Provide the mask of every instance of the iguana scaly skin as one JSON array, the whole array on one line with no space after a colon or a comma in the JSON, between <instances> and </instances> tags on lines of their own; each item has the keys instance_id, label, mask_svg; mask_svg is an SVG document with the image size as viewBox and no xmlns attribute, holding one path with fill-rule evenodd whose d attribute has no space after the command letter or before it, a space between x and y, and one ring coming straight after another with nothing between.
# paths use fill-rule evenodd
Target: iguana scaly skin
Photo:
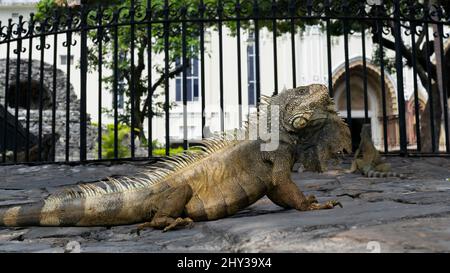
<instances>
[{"instance_id":1,"label":"iguana scaly skin","mask_svg":"<svg viewBox=\"0 0 450 273\"><path fill-rule=\"evenodd\" d=\"M365 177L394 177L405 178L404 174L399 174L395 172L390 171L391 167L389 163L383 162L378 150L374 146L371 135L371 129L370 124L364 124L361 131L360 135L361 139L359 146L355 153L353 162L352 163L351 172L358 172L362 173Z\"/></svg>"},{"instance_id":2,"label":"iguana scaly skin","mask_svg":"<svg viewBox=\"0 0 450 273\"><path fill-rule=\"evenodd\" d=\"M50 196L39 202L0 208L0 226L106 226L138 223L142 223L139 228L149 227L167 230L177 227L189 225L194 221L213 220L232 215L266 195L276 204L285 208L292 208L302 211L322 209L330 209L340 204L335 200L319 204L314 196L305 196L291 179L291 169L296 160L297 148L304 131L322 128L320 124L326 121L332 123L330 116L336 116L333 102L328 95L327 87L321 85L312 85L285 91L267 100L269 104L279 106L279 147L273 151L261 151L262 140L230 140L226 138L216 138L206 139L202 152L190 152L163 160L165 168L153 166L145 173L138 177L114 179L81 185ZM333 122L349 136L348 127L338 117L333 117Z\"/></svg>"}]
</instances>

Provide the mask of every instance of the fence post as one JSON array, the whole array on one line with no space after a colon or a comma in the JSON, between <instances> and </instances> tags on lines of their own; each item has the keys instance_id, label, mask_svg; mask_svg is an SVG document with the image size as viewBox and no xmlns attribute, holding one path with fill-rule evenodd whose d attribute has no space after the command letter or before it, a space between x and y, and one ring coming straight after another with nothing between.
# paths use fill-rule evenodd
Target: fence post
<instances>
[{"instance_id":1,"label":"fence post","mask_svg":"<svg viewBox=\"0 0 450 273\"><path fill-rule=\"evenodd\" d=\"M402 47L403 43L401 35L400 7L400 0L394 0L394 26L395 48L395 54L396 52L395 61L396 65L397 85L397 94L399 118L399 124L400 146L400 155L405 156L407 153L406 127L405 116L404 86L403 81L403 66Z\"/></svg>"},{"instance_id":2,"label":"fence post","mask_svg":"<svg viewBox=\"0 0 450 273\"><path fill-rule=\"evenodd\" d=\"M86 161L86 123L87 119L86 112L86 100L87 78L87 8L86 4L81 4L81 21L80 28L81 26L80 37L80 86L80 161Z\"/></svg>"}]
</instances>

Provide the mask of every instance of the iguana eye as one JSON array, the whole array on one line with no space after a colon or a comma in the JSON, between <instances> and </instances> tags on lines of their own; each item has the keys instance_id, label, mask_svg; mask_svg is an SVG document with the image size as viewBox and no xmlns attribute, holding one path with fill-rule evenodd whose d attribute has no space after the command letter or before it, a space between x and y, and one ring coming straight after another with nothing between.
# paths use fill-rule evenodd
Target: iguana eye
<instances>
[{"instance_id":1,"label":"iguana eye","mask_svg":"<svg viewBox=\"0 0 450 273\"><path fill-rule=\"evenodd\" d=\"M292 125L293 125L295 129L300 129L304 127L305 127L305 126L308 122L308 120L303 117L297 117L299 118L295 118Z\"/></svg>"},{"instance_id":2,"label":"iguana eye","mask_svg":"<svg viewBox=\"0 0 450 273\"><path fill-rule=\"evenodd\" d=\"M303 129L301 128L305 127L309 120L306 117L302 116L297 118L292 122L292 127L293 125L295 129Z\"/></svg>"}]
</instances>

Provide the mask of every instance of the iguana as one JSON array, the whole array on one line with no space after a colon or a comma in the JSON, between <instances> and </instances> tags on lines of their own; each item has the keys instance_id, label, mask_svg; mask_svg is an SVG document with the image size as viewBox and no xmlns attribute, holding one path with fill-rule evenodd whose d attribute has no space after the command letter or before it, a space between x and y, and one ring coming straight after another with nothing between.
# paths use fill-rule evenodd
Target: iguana
<instances>
[{"instance_id":1,"label":"iguana","mask_svg":"<svg viewBox=\"0 0 450 273\"><path fill-rule=\"evenodd\" d=\"M371 129L370 124L364 124L361 131L360 135L361 139L359 146L355 153L350 172L358 172L362 173L365 177L394 177L405 178L404 174L399 174L395 172L390 171L391 167L389 163L383 162L379 152L375 147L371 135Z\"/></svg>"},{"instance_id":2,"label":"iguana","mask_svg":"<svg viewBox=\"0 0 450 273\"><path fill-rule=\"evenodd\" d=\"M330 209L341 204L334 199L320 204L313 195L305 196L291 179L291 169L296 159L297 147L303 131L321 128L318 124L325 122L335 122L340 129L335 135L338 150L350 142L346 138L349 134L347 125L337 117L332 99L328 95L327 87L320 85L311 85L283 91L278 95L266 100L270 106L279 106L279 144L277 149L272 151L261 151L261 145L265 143L261 138L240 140L221 137L206 139L200 152L188 152L184 154L172 156L161 161L160 166L151 166L146 173L136 177L110 178L106 181L79 185L54 194L39 202L0 208L0 226L107 226L140 223L138 230L150 227L165 231L179 227L190 225L195 221L212 220L229 216L252 204L265 195L276 204L282 207L296 209L300 211ZM321 131L324 135L333 134ZM337 133L344 131L343 135ZM342 138L342 142L337 141Z\"/></svg>"}]
</instances>

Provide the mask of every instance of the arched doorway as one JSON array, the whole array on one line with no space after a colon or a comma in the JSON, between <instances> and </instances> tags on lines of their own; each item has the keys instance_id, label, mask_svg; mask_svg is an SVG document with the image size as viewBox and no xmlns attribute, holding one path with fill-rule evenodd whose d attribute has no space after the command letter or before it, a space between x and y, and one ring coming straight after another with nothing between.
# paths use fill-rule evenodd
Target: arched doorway
<instances>
[{"instance_id":1,"label":"arched doorway","mask_svg":"<svg viewBox=\"0 0 450 273\"><path fill-rule=\"evenodd\" d=\"M380 70L374 65L367 61L366 67L367 75L368 116L372 131L372 136L375 146L379 149L384 150L383 108L382 103L381 78ZM360 136L359 136L365 115L364 110L364 72L362 58L350 60L350 84L352 127L352 137L355 144L359 144ZM394 86L387 73L385 73L385 81L387 138L389 149L398 146L398 117L396 92ZM342 65L334 71L333 78L333 95L339 115L346 119L347 117L347 102L345 76L345 66Z\"/></svg>"},{"instance_id":2,"label":"arched doorway","mask_svg":"<svg viewBox=\"0 0 450 273\"><path fill-rule=\"evenodd\" d=\"M407 139L408 145L413 145L413 148L415 148L414 145L417 145L417 135L416 131L418 128L416 127L421 125L416 123L416 115L415 98L413 93L411 95L405 104L406 110L406 119ZM418 98L417 98L419 114L418 119L421 120L423 112L424 112L427 99L423 96L421 92L418 92Z\"/></svg>"}]
</instances>

